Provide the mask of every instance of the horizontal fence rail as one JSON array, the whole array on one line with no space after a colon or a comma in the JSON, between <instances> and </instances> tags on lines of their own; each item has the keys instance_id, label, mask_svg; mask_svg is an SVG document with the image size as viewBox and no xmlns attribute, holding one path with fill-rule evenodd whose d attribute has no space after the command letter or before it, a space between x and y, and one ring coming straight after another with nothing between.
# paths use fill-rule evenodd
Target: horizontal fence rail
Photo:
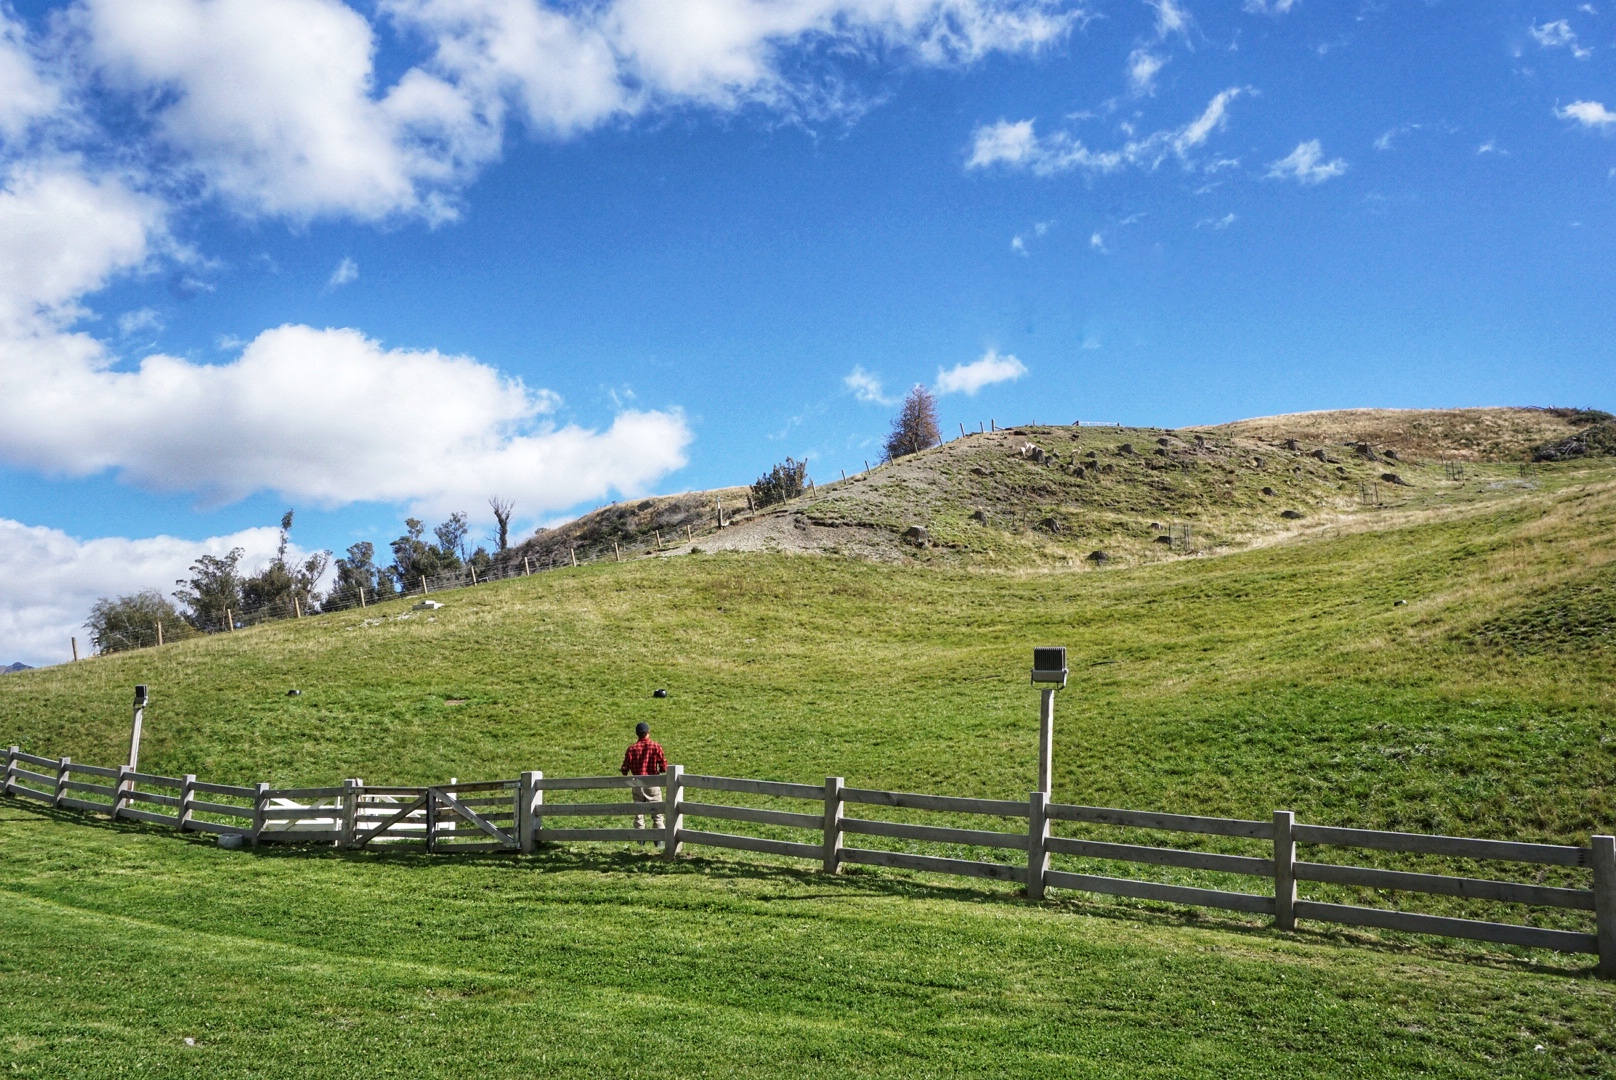
<instances>
[{"instance_id":1,"label":"horizontal fence rail","mask_svg":"<svg viewBox=\"0 0 1616 1080\"><path fill-rule=\"evenodd\" d=\"M1026 802L853 788L831 776L821 785L685 773L681 765L655 776L547 777L533 770L513 779L418 786L369 785L357 777L332 786L288 787L228 785L33 755L10 747L0 793L25 801L231 838L234 843L326 842L347 850L410 848L435 853L533 851L539 844L559 842L636 842L656 845L670 861L687 846L738 850L812 861L832 875L849 863L1019 883L1034 901L1060 889L1272 916L1278 929L1294 930L1296 919L1598 955L1600 975L1616 978L1616 837L1595 834L1587 847L1298 824L1290 811L1276 811L1269 820L1223 818L1051 803L1037 791ZM1594 913L1592 932L1300 898L1299 883L1453 897L1467 901ZM1590 877L1588 888L1346 864L1297 855L1299 846L1310 851L1374 850L1409 855L1558 867ZM1186 847L1053 834L1055 824L1220 838L1218 845L1260 844L1260 856ZM1169 868L1254 881L1260 892L1102 874L1094 863ZM999 829L883 820L874 808L1006 821ZM932 852L848 844L863 838L935 846ZM690 821L758 826L773 835L691 826ZM737 795L788 801L785 807L732 802ZM1055 858L1085 861L1082 866L1052 866Z\"/></svg>"}]
</instances>

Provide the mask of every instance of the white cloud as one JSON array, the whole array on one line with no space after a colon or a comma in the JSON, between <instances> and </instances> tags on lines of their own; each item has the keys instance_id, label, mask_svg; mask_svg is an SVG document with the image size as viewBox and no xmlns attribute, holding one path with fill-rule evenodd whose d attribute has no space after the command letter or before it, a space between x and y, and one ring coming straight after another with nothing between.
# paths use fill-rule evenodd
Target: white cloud
<instances>
[{"instance_id":1,"label":"white cloud","mask_svg":"<svg viewBox=\"0 0 1616 1080\"><path fill-rule=\"evenodd\" d=\"M1300 143L1289 155L1271 163L1266 178L1283 179L1293 179L1305 185L1314 185L1342 174L1348 167L1344 159L1324 160L1320 141L1315 139Z\"/></svg>"},{"instance_id":2,"label":"white cloud","mask_svg":"<svg viewBox=\"0 0 1616 1080\"><path fill-rule=\"evenodd\" d=\"M1103 253L1109 252L1105 245L1103 236L1100 232L1096 231L1092 233L1089 241L1091 249Z\"/></svg>"},{"instance_id":3,"label":"white cloud","mask_svg":"<svg viewBox=\"0 0 1616 1080\"><path fill-rule=\"evenodd\" d=\"M1531 36L1544 48L1568 47L1576 59L1588 59L1592 54L1592 50L1579 45L1577 37L1567 20L1561 19L1539 25L1533 25L1530 29Z\"/></svg>"},{"instance_id":4,"label":"white cloud","mask_svg":"<svg viewBox=\"0 0 1616 1080\"><path fill-rule=\"evenodd\" d=\"M1165 65L1167 60L1142 47L1134 50L1130 53L1127 63L1127 74L1130 90L1137 95L1153 93L1155 77Z\"/></svg>"},{"instance_id":5,"label":"white cloud","mask_svg":"<svg viewBox=\"0 0 1616 1080\"><path fill-rule=\"evenodd\" d=\"M1288 12L1297 5L1297 0L1245 0L1243 10L1249 13L1258 14L1283 14Z\"/></svg>"},{"instance_id":6,"label":"white cloud","mask_svg":"<svg viewBox=\"0 0 1616 1080\"><path fill-rule=\"evenodd\" d=\"M1012 251L1025 257L1028 254L1024 237L1018 234L1012 238L1011 245Z\"/></svg>"},{"instance_id":7,"label":"white cloud","mask_svg":"<svg viewBox=\"0 0 1616 1080\"><path fill-rule=\"evenodd\" d=\"M496 102L471 100L463 89L414 67L381 95L374 95L374 32L364 16L335 0L85 0L80 14L91 56L111 85L150 102L158 137L187 156L215 191L243 213L281 215L297 219L336 214L370 220L403 213L441 219L453 212L442 194L498 154L501 121Z\"/></svg>"},{"instance_id":8,"label":"white cloud","mask_svg":"<svg viewBox=\"0 0 1616 1080\"><path fill-rule=\"evenodd\" d=\"M1027 372L1026 366L1013 355L1000 356L995 350L989 349L983 356L974 362L957 364L948 370L938 369L935 385L938 394L963 393L974 396L982 387L1002 382L1018 379Z\"/></svg>"},{"instance_id":9,"label":"white cloud","mask_svg":"<svg viewBox=\"0 0 1616 1080\"><path fill-rule=\"evenodd\" d=\"M856 399L862 403L887 405L895 403L896 399L888 398L884 393L883 383L879 378L856 365L852 372L843 378L844 386L853 393Z\"/></svg>"},{"instance_id":10,"label":"white cloud","mask_svg":"<svg viewBox=\"0 0 1616 1080\"><path fill-rule=\"evenodd\" d=\"M1063 36L1079 15L1036 0L687 0L621 0L595 5L542 6L530 0L384 0L384 8L400 23L422 30L437 46L433 67L462 84L501 89L519 102L529 122L541 131L563 134L591 127L614 115L631 115L670 102L691 102L726 109L755 104L791 112L813 112L838 100L837 80L788 73L784 53L788 46L806 44L848 57L904 53L920 64L968 62L991 52L1033 50Z\"/></svg>"},{"instance_id":11,"label":"white cloud","mask_svg":"<svg viewBox=\"0 0 1616 1080\"><path fill-rule=\"evenodd\" d=\"M633 495L684 463L691 432L679 412L622 411L604 432L548 420L559 401L546 390L535 391L475 360L427 351L388 350L353 330L288 325L262 333L232 362L208 366L165 355L147 356L133 371L116 371L98 345L81 334L6 341L0 371L0 459L41 471L85 477L110 469L144 489L197 493L223 503L263 490L331 506L366 500L408 502L433 512L478 503L494 490L536 512L559 509L615 491Z\"/></svg>"},{"instance_id":12,"label":"white cloud","mask_svg":"<svg viewBox=\"0 0 1616 1080\"><path fill-rule=\"evenodd\" d=\"M335 289L350 283L357 279L359 275L358 265L355 260L350 257L344 257L333 271L327 283L328 289Z\"/></svg>"},{"instance_id":13,"label":"white cloud","mask_svg":"<svg viewBox=\"0 0 1616 1080\"><path fill-rule=\"evenodd\" d=\"M1173 34L1186 34L1192 21L1188 12L1173 0L1145 0L1148 4L1156 10L1156 32L1159 39L1164 39Z\"/></svg>"},{"instance_id":14,"label":"white cloud","mask_svg":"<svg viewBox=\"0 0 1616 1080\"><path fill-rule=\"evenodd\" d=\"M199 555L224 555L237 546L245 550L242 566L256 568L272 559L278 540L278 529L264 527L197 541L165 536L137 539L110 537L81 540L58 530L0 518L0 659L0 665L20 661L37 666L71 659L70 637L77 637L81 656L92 652L83 624L97 598L122 596L152 587L167 596Z\"/></svg>"},{"instance_id":15,"label":"white cloud","mask_svg":"<svg viewBox=\"0 0 1616 1080\"><path fill-rule=\"evenodd\" d=\"M1202 219L1196 223L1195 229L1209 228L1215 230L1224 230L1236 222L1237 218L1236 213L1230 212L1219 218L1212 218Z\"/></svg>"},{"instance_id":16,"label":"white cloud","mask_svg":"<svg viewBox=\"0 0 1616 1080\"><path fill-rule=\"evenodd\" d=\"M116 274L141 268L166 246L166 210L158 201L131 190L120 178L83 176L71 161L60 161L15 168L0 186L0 337L43 325L56 326L84 314L78 299L106 284Z\"/></svg>"},{"instance_id":17,"label":"white cloud","mask_svg":"<svg viewBox=\"0 0 1616 1080\"><path fill-rule=\"evenodd\" d=\"M61 97L59 88L41 74L29 46L24 26L10 18L7 8L0 8L0 138L19 139L35 121L51 115L59 108Z\"/></svg>"},{"instance_id":18,"label":"white cloud","mask_svg":"<svg viewBox=\"0 0 1616 1080\"><path fill-rule=\"evenodd\" d=\"M157 333L163 329L164 321L160 313L149 307L122 313L117 320L119 337L126 338L142 333Z\"/></svg>"},{"instance_id":19,"label":"white cloud","mask_svg":"<svg viewBox=\"0 0 1616 1080\"><path fill-rule=\"evenodd\" d=\"M1606 131L1616 124L1616 113L1609 110L1600 102L1585 100L1579 100L1567 106L1555 109L1555 116L1563 120L1572 120L1586 127Z\"/></svg>"},{"instance_id":20,"label":"white cloud","mask_svg":"<svg viewBox=\"0 0 1616 1080\"><path fill-rule=\"evenodd\" d=\"M1176 157L1188 167L1195 167L1191 154L1206 144L1213 133L1227 127L1229 105L1244 92L1239 88L1229 88L1215 95L1201 114L1181 127L1161 130L1140 138L1132 138L1117 150L1095 151L1067 131L1041 137L1036 134L1034 120L1004 121L979 126L973 133L971 153L966 162L966 168L984 168L996 165L1026 169L1038 175L1053 175L1074 170L1096 173L1112 173L1131 165L1152 170L1170 157Z\"/></svg>"}]
</instances>

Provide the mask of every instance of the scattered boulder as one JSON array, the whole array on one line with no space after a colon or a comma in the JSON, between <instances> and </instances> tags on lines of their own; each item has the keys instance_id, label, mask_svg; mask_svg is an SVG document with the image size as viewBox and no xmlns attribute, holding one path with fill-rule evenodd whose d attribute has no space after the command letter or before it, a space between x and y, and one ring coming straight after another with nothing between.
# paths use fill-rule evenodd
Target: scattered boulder
<instances>
[{"instance_id":1,"label":"scattered boulder","mask_svg":"<svg viewBox=\"0 0 1616 1080\"><path fill-rule=\"evenodd\" d=\"M909 528L902 534L905 540L916 546L923 547L928 545L930 541L929 532L925 527L916 525Z\"/></svg>"},{"instance_id":2,"label":"scattered boulder","mask_svg":"<svg viewBox=\"0 0 1616 1080\"><path fill-rule=\"evenodd\" d=\"M1164 528L1160 522L1153 521L1149 523L1149 528L1154 531L1160 531Z\"/></svg>"},{"instance_id":3,"label":"scattered boulder","mask_svg":"<svg viewBox=\"0 0 1616 1080\"><path fill-rule=\"evenodd\" d=\"M1059 535L1062 530L1060 521L1053 517L1046 517L1039 522L1038 528L1054 535Z\"/></svg>"},{"instance_id":4,"label":"scattered boulder","mask_svg":"<svg viewBox=\"0 0 1616 1080\"><path fill-rule=\"evenodd\" d=\"M1194 441L1197 447L1204 447L1206 444L1205 436L1198 434L1194 436Z\"/></svg>"},{"instance_id":5,"label":"scattered boulder","mask_svg":"<svg viewBox=\"0 0 1616 1080\"><path fill-rule=\"evenodd\" d=\"M1298 452L1302 449L1297 439L1291 438L1284 440L1283 446L1289 451Z\"/></svg>"},{"instance_id":6,"label":"scattered boulder","mask_svg":"<svg viewBox=\"0 0 1616 1080\"><path fill-rule=\"evenodd\" d=\"M985 524L987 521L987 515L985 511L981 509L976 509L970 516L971 519L979 523Z\"/></svg>"},{"instance_id":7,"label":"scattered boulder","mask_svg":"<svg viewBox=\"0 0 1616 1080\"><path fill-rule=\"evenodd\" d=\"M1323 449L1322 448L1311 451L1310 456L1321 462L1327 462L1331 460Z\"/></svg>"},{"instance_id":8,"label":"scattered boulder","mask_svg":"<svg viewBox=\"0 0 1616 1080\"><path fill-rule=\"evenodd\" d=\"M992 470L980 465L971 467L971 473L980 477L990 477L996 474Z\"/></svg>"},{"instance_id":9,"label":"scattered boulder","mask_svg":"<svg viewBox=\"0 0 1616 1080\"><path fill-rule=\"evenodd\" d=\"M1117 447L1117 453L1121 455L1132 455L1136 453L1135 449L1132 443L1123 443Z\"/></svg>"},{"instance_id":10,"label":"scattered boulder","mask_svg":"<svg viewBox=\"0 0 1616 1080\"><path fill-rule=\"evenodd\" d=\"M1084 466L1080 465L1073 466L1072 475L1079 479L1084 479L1087 475L1087 471Z\"/></svg>"},{"instance_id":11,"label":"scattered boulder","mask_svg":"<svg viewBox=\"0 0 1616 1080\"><path fill-rule=\"evenodd\" d=\"M1154 543L1171 545L1172 539L1170 535L1164 533L1156 536L1152 539Z\"/></svg>"},{"instance_id":12,"label":"scattered boulder","mask_svg":"<svg viewBox=\"0 0 1616 1080\"><path fill-rule=\"evenodd\" d=\"M1099 471L1108 475L1115 473L1115 466L1109 463L1099 467Z\"/></svg>"},{"instance_id":13,"label":"scattered boulder","mask_svg":"<svg viewBox=\"0 0 1616 1080\"><path fill-rule=\"evenodd\" d=\"M1157 444L1162 447L1168 447L1173 445L1174 440L1167 436L1163 436L1156 440Z\"/></svg>"},{"instance_id":14,"label":"scattered boulder","mask_svg":"<svg viewBox=\"0 0 1616 1080\"><path fill-rule=\"evenodd\" d=\"M1357 455L1362 458L1369 461L1378 461L1379 458L1370 444L1366 442L1359 442L1354 445L1354 450Z\"/></svg>"},{"instance_id":15,"label":"scattered boulder","mask_svg":"<svg viewBox=\"0 0 1616 1080\"><path fill-rule=\"evenodd\" d=\"M1399 461L1401 460L1395 450L1388 448L1381 451L1382 456L1387 460L1392 461Z\"/></svg>"},{"instance_id":16,"label":"scattered boulder","mask_svg":"<svg viewBox=\"0 0 1616 1080\"><path fill-rule=\"evenodd\" d=\"M1380 475L1380 480L1387 483L1402 486L1411 486L1408 482L1395 473L1387 472Z\"/></svg>"},{"instance_id":17,"label":"scattered boulder","mask_svg":"<svg viewBox=\"0 0 1616 1080\"><path fill-rule=\"evenodd\" d=\"M1087 560L1098 565L1102 565L1110 561L1111 557L1108 553L1102 550L1096 550L1090 552L1086 557Z\"/></svg>"},{"instance_id":18,"label":"scattered boulder","mask_svg":"<svg viewBox=\"0 0 1616 1080\"><path fill-rule=\"evenodd\" d=\"M1298 520L1303 518L1304 514L1298 510L1288 509L1281 512L1281 517L1287 520Z\"/></svg>"},{"instance_id":19,"label":"scattered boulder","mask_svg":"<svg viewBox=\"0 0 1616 1080\"><path fill-rule=\"evenodd\" d=\"M1253 468L1262 469L1265 464L1264 459L1260 456L1254 456L1252 460L1253 462Z\"/></svg>"},{"instance_id":20,"label":"scattered boulder","mask_svg":"<svg viewBox=\"0 0 1616 1080\"><path fill-rule=\"evenodd\" d=\"M1273 497L1278 493L1271 487L1264 486L1261 490L1261 494L1266 497Z\"/></svg>"}]
</instances>

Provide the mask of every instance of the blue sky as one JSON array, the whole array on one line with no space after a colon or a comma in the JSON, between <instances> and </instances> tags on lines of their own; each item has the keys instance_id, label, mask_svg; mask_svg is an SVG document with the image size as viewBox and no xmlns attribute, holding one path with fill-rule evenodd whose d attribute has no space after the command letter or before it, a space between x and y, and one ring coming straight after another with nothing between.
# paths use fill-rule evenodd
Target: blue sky
<instances>
[{"instance_id":1,"label":"blue sky","mask_svg":"<svg viewBox=\"0 0 1616 1080\"><path fill-rule=\"evenodd\" d=\"M0 8L0 661L56 661L95 597L169 584L197 553L242 545L262 561L288 505L303 549L396 537L404 515L468 510L482 531L490 494L514 499L523 530L626 496L747 482L790 453L826 479L875 457L898 398L917 381L939 390L943 425L1084 419L1170 426L1333 407L1613 403L1616 4L1141 0L1077 4L1031 0L375 0L78 0Z\"/></svg>"}]
</instances>

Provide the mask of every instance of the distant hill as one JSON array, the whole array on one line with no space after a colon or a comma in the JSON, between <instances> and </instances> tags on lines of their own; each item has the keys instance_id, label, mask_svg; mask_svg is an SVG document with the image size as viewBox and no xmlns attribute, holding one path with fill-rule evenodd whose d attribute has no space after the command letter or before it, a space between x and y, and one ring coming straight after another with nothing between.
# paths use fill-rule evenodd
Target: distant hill
<instances>
[{"instance_id":1,"label":"distant hill","mask_svg":"<svg viewBox=\"0 0 1616 1080\"><path fill-rule=\"evenodd\" d=\"M32 666L20 662L16 662L4 668L0 668L0 673L14 673L26 670L32 670Z\"/></svg>"},{"instance_id":2,"label":"distant hill","mask_svg":"<svg viewBox=\"0 0 1616 1080\"><path fill-rule=\"evenodd\" d=\"M815 489L789 504L748 513L746 487L616 503L533 537L511 553L538 566L567 565L574 547L580 559L631 557L664 551L798 551L876 559L980 566L1119 565L1240 549L1389 508L1420 509L1498 495L1531 483L1524 468L1543 447L1582 443L1607 414L1581 409L1484 408L1445 410L1362 409L1292 414L1182 430L1031 425L968 435L849 478L814 472ZM727 527L714 534L720 502Z\"/></svg>"}]
</instances>

